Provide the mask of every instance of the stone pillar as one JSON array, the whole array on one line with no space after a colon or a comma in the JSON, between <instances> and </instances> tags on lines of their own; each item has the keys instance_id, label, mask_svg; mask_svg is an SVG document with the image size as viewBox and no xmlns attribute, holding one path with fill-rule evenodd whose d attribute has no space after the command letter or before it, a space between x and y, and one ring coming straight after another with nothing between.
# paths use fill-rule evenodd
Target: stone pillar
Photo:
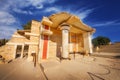
<instances>
[{"instance_id":1,"label":"stone pillar","mask_svg":"<svg viewBox=\"0 0 120 80\"><path fill-rule=\"evenodd\" d=\"M24 50L24 45L22 45L22 49L20 58L23 58Z\"/></svg>"},{"instance_id":2,"label":"stone pillar","mask_svg":"<svg viewBox=\"0 0 120 80\"><path fill-rule=\"evenodd\" d=\"M12 47L13 53L13 59L17 58L16 57L16 53L17 45L13 45L13 49Z\"/></svg>"},{"instance_id":3,"label":"stone pillar","mask_svg":"<svg viewBox=\"0 0 120 80\"><path fill-rule=\"evenodd\" d=\"M32 52L32 46L34 45L29 44L28 55L28 61L32 61L33 59L32 54L31 56Z\"/></svg>"},{"instance_id":4,"label":"stone pillar","mask_svg":"<svg viewBox=\"0 0 120 80\"><path fill-rule=\"evenodd\" d=\"M69 47L68 43L69 39L69 29L70 29L69 25L65 24L63 24L61 25L62 35L62 53L61 57L64 58L68 58L69 54L69 50L68 52L69 49L68 47Z\"/></svg>"},{"instance_id":5,"label":"stone pillar","mask_svg":"<svg viewBox=\"0 0 120 80\"><path fill-rule=\"evenodd\" d=\"M89 53L93 53L92 47L91 36L90 32L87 32L83 34L84 42L84 49L88 51Z\"/></svg>"}]
</instances>

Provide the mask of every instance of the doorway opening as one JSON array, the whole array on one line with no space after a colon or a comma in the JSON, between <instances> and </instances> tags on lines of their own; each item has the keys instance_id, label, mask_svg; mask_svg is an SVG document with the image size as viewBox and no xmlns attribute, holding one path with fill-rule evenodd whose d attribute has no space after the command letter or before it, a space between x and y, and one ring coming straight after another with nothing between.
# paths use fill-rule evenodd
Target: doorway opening
<instances>
[{"instance_id":1,"label":"doorway opening","mask_svg":"<svg viewBox=\"0 0 120 80\"><path fill-rule=\"evenodd\" d=\"M15 58L17 58L21 56L22 46L23 45L17 45L16 51L16 55Z\"/></svg>"},{"instance_id":2,"label":"doorway opening","mask_svg":"<svg viewBox=\"0 0 120 80\"><path fill-rule=\"evenodd\" d=\"M28 53L29 45L25 45L24 48L23 57L27 57L26 58L28 57Z\"/></svg>"}]
</instances>

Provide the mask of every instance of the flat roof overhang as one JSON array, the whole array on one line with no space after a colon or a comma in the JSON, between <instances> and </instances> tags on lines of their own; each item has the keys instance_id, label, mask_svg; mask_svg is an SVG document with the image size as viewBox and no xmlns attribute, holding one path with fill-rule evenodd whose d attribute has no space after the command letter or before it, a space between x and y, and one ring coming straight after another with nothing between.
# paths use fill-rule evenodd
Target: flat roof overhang
<instances>
[{"instance_id":1,"label":"flat roof overhang","mask_svg":"<svg viewBox=\"0 0 120 80\"><path fill-rule=\"evenodd\" d=\"M70 13L63 12L61 13L54 14L50 16L49 15L49 19L52 23L52 26L50 27L54 28L58 29L58 28L62 23L66 23L71 26L70 31L71 32L80 33L89 32L93 32L91 33L95 32L95 29L90 27L82 22L79 18L80 17L78 17L74 15L68 14Z\"/></svg>"}]
</instances>

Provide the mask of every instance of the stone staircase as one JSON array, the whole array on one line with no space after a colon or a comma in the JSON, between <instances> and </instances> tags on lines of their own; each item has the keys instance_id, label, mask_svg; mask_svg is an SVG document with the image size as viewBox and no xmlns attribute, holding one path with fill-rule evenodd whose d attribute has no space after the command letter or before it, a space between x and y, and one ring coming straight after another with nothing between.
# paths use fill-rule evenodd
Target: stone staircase
<instances>
[{"instance_id":1,"label":"stone staircase","mask_svg":"<svg viewBox=\"0 0 120 80\"><path fill-rule=\"evenodd\" d=\"M103 46L100 47L99 52L103 52L116 53L120 53L120 43L114 43L114 44Z\"/></svg>"}]
</instances>

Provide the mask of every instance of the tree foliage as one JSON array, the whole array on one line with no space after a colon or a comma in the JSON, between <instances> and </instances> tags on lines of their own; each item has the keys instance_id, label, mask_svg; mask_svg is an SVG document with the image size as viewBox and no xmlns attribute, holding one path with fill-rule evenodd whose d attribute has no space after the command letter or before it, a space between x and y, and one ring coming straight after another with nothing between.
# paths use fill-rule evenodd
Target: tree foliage
<instances>
[{"instance_id":1,"label":"tree foliage","mask_svg":"<svg viewBox=\"0 0 120 80\"><path fill-rule=\"evenodd\" d=\"M31 28L31 21L30 21L28 22L26 23L28 24L24 24L23 27L24 30L30 30Z\"/></svg>"},{"instance_id":2,"label":"tree foliage","mask_svg":"<svg viewBox=\"0 0 120 80\"><path fill-rule=\"evenodd\" d=\"M92 42L94 46L94 47L102 45L106 45L110 43L110 39L106 37L100 36L97 37L92 40Z\"/></svg>"},{"instance_id":3,"label":"tree foliage","mask_svg":"<svg viewBox=\"0 0 120 80\"><path fill-rule=\"evenodd\" d=\"M2 46L6 44L7 41L8 43L8 39L0 39L0 46Z\"/></svg>"}]
</instances>

